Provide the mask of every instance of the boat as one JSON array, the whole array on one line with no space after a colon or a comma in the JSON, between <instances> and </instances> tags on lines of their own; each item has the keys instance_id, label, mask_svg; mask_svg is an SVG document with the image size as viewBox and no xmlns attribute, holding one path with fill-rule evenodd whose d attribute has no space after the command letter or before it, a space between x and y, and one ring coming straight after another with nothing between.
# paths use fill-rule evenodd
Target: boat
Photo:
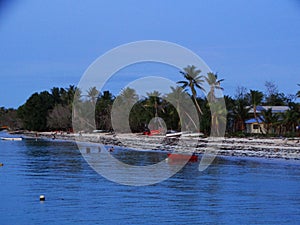
<instances>
[{"instance_id":1,"label":"boat","mask_svg":"<svg viewBox=\"0 0 300 225\"><path fill-rule=\"evenodd\" d=\"M180 132L170 131L172 132L167 132L166 137L171 138L186 137L199 137L204 135L204 134L200 132L196 133L188 132Z\"/></svg>"},{"instance_id":2,"label":"boat","mask_svg":"<svg viewBox=\"0 0 300 225\"><path fill-rule=\"evenodd\" d=\"M167 132L166 137L171 138L176 138L180 137L183 133L184 132L170 132L172 133L168 133Z\"/></svg>"},{"instance_id":3,"label":"boat","mask_svg":"<svg viewBox=\"0 0 300 225\"><path fill-rule=\"evenodd\" d=\"M198 155L193 154L191 155L184 154L174 153L168 153L168 159L175 161L184 161L197 162L198 160Z\"/></svg>"},{"instance_id":4,"label":"boat","mask_svg":"<svg viewBox=\"0 0 300 225\"><path fill-rule=\"evenodd\" d=\"M10 141L22 141L22 138L20 137L1 137L1 140Z\"/></svg>"},{"instance_id":5,"label":"boat","mask_svg":"<svg viewBox=\"0 0 300 225\"><path fill-rule=\"evenodd\" d=\"M199 137L205 135L203 133L199 132L197 133L183 133L182 136L185 137Z\"/></svg>"}]
</instances>

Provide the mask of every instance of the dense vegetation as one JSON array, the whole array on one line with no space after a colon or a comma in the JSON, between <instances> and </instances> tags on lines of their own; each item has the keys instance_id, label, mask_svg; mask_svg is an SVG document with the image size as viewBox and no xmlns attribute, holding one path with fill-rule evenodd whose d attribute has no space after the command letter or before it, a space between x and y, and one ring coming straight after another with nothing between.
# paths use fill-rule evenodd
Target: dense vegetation
<instances>
[{"instance_id":1,"label":"dense vegetation","mask_svg":"<svg viewBox=\"0 0 300 225\"><path fill-rule=\"evenodd\" d=\"M136 91L130 88L124 89L120 95L116 97L109 91L100 92L93 86L85 93L73 86L66 88L53 87L50 92L46 91L39 93L35 93L21 106L17 109L10 109L0 108L0 126L7 126L12 129L24 129L37 131L56 130L72 131L72 104L75 102L81 102L81 108L74 113L81 114L90 113L89 109L93 106L95 107L93 118L96 126L85 127L81 129L90 131L92 129L109 130L113 129L111 118L113 106L118 113L118 105L128 106L128 116L125 112L117 115L118 121L129 120L130 128L132 132L141 132L147 127L151 119L155 117L161 117L166 125L167 129L177 130L181 130L181 124L179 118L182 113L176 105L170 103L166 99L174 99L173 103L180 100L183 91L189 94L189 98L194 102L200 119L200 131L209 134L213 125L217 127L222 123L226 124L227 119L226 132L232 134L244 133L245 129L245 122L248 118L252 117L263 120L266 128L267 134L284 135L291 134L296 135L296 128L300 123L300 104L295 102L296 98L300 98L300 90L294 95L287 95L279 92L277 86L272 82L267 81L265 84L265 91L253 90L248 90L243 87L237 87L235 96L224 96L227 110L227 118L222 118L221 115L225 115L224 109L218 108L218 103L221 98L216 94L219 90L223 90L221 84L224 79L218 79L217 74L209 73L204 76L195 66L188 66L180 72L183 76L183 80L178 82L179 87L170 87L170 93L164 96L160 92L154 91L142 97L137 95ZM280 114L275 114L270 110L263 111L261 116L256 113L256 108L258 105L281 106L289 106L289 110ZM208 84L210 88L205 98L199 96L199 90L203 91L204 83ZM251 107L253 110L253 115L248 114ZM215 107L214 113L211 112L212 107ZM79 123L83 121L76 121Z\"/></svg>"}]
</instances>

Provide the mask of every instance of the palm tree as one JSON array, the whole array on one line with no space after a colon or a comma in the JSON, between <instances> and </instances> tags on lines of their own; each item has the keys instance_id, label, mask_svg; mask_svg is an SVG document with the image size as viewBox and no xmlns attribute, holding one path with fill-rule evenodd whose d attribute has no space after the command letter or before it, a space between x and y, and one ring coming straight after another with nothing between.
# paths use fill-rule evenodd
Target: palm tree
<instances>
[{"instance_id":1,"label":"palm tree","mask_svg":"<svg viewBox=\"0 0 300 225\"><path fill-rule=\"evenodd\" d=\"M87 96L91 101L94 105L95 104L99 95L99 92L96 87L91 87L87 92Z\"/></svg>"},{"instance_id":2,"label":"palm tree","mask_svg":"<svg viewBox=\"0 0 300 225\"><path fill-rule=\"evenodd\" d=\"M203 113L197 101L197 95L196 88L201 89L199 90L205 91L205 90L202 85L203 81L204 83L203 76L198 75L201 73L201 70L197 70L195 66L194 65L190 66L190 65L182 69L185 71L180 71L180 72L184 77L185 79L186 80L177 82L178 84L182 84L182 88L184 89L188 86L192 93L192 97L195 104L199 113L202 115Z\"/></svg>"},{"instance_id":3,"label":"palm tree","mask_svg":"<svg viewBox=\"0 0 300 225\"><path fill-rule=\"evenodd\" d=\"M120 96L119 94L118 99L122 100L122 102L125 102L131 105L137 102L138 100L138 95L135 90L129 87L126 87L126 88L122 90Z\"/></svg>"},{"instance_id":4,"label":"palm tree","mask_svg":"<svg viewBox=\"0 0 300 225\"><path fill-rule=\"evenodd\" d=\"M211 112L211 136L215 137L219 137L224 135L225 134L226 124L226 119L227 111L225 105L225 103L223 99L219 100L221 101L216 101L209 103Z\"/></svg>"},{"instance_id":5,"label":"palm tree","mask_svg":"<svg viewBox=\"0 0 300 225\"><path fill-rule=\"evenodd\" d=\"M146 101L146 105L144 106L149 107L154 107L155 113L154 112L156 118L157 116L158 118L158 110L159 108L162 109L161 104L159 103L161 103L160 99L161 95L161 93L157 91L152 91L154 92L148 92L146 93L148 97L148 100Z\"/></svg>"},{"instance_id":6,"label":"palm tree","mask_svg":"<svg viewBox=\"0 0 300 225\"><path fill-rule=\"evenodd\" d=\"M210 88L210 90L207 97L209 102L214 102L216 99L215 92L216 88L218 90L223 90L223 89L220 85L221 82L225 80L223 79L218 80L218 75L211 72L209 72L205 78L206 82L209 84Z\"/></svg>"},{"instance_id":7,"label":"palm tree","mask_svg":"<svg viewBox=\"0 0 300 225\"><path fill-rule=\"evenodd\" d=\"M263 110L262 113L262 119L265 125L266 131L267 135L268 134L270 129L273 128L273 130L278 123L279 117L279 115L274 113L273 113L271 108L267 109L269 110Z\"/></svg>"},{"instance_id":8,"label":"palm tree","mask_svg":"<svg viewBox=\"0 0 300 225\"><path fill-rule=\"evenodd\" d=\"M113 127L116 132L126 133L131 132L131 126L130 128L131 119L130 115L133 107L138 101L138 96L135 90L129 87L125 88L121 92L114 101L112 107L111 118ZM135 118L139 118L139 115L135 114ZM136 126L136 124L133 125Z\"/></svg>"},{"instance_id":9,"label":"palm tree","mask_svg":"<svg viewBox=\"0 0 300 225\"><path fill-rule=\"evenodd\" d=\"M199 126L197 126L196 122L197 118L191 111L194 107L189 105L190 99L188 95L182 88L177 86L178 87L169 87L171 88L171 92L167 94L166 95L165 97L167 102L171 102L175 108L177 112L179 118L177 118L177 126L178 130L181 130L181 123L185 123L184 125L184 129L188 129L191 130L191 129L197 132L199 131ZM171 113L173 114L167 115L170 117L174 117L174 112Z\"/></svg>"},{"instance_id":10,"label":"palm tree","mask_svg":"<svg viewBox=\"0 0 300 225\"><path fill-rule=\"evenodd\" d=\"M235 103L235 106L233 110L234 120L234 129L238 131L242 131L245 130L245 121L248 116L249 111L250 109L247 105L246 101L243 99L237 99Z\"/></svg>"},{"instance_id":11,"label":"palm tree","mask_svg":"<svg viewBox=\"0 0 300 225\"><path fill-rule=\"evenodd\" d=\"M262 102L263 98L263 93L259 91L254 90L250 90L250 98L251 104L253 108L254 117L258 123L257 109L257 106Z\"/></svg>"},{"instance_id":12,"label":"palm tree","mask_svg":"<svg viewBox=\"0 0 300 225\"><path fill-rule=\"evenodd\" d=\"M66 89L66 91L61 90L61 94L63 101L63 103L67 105L71 105L73 101L75 93L76 93L77 89L74 85L69 85L69 88Z\"/></svg>"},{"instance_id":13,"label":"palm tree","mask_svg":"<svg viewBox=\"0 0 300 225\"><path fill-rule=\"evenodd\" d=\"M299 107L296 103L293 103L289 104L290 109L286 111L283 115L283 125L285 125L286 129L286 131L289 131L294 132L296 127L300 122L300 111Z\"/></svg>"}]
</instances>

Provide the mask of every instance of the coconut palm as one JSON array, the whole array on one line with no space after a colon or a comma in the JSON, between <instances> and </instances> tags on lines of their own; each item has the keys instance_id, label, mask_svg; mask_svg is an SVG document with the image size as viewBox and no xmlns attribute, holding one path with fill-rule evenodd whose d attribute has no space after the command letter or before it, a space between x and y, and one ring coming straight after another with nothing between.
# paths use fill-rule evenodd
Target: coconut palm
<instances>
[{"instance_id":1,"label":"coconut palm","mask_svg":"<svg viewBox=\"0 0 300 225\"><path fill-rule=\"evenodd\" d=\"M177 124L179 131L181 128L182 123L186 123L183 125L185 125L184 129L187 129L192 130L198 132L199 130L199 124L197 127L197 116L190 112L192 110L194 105L191 106L189 103L190 102L190 98L184 90L180 87L169 87L171 88L171 92L167 94L166 95L165 97L168 102L172 103L176 110L179 117L178 120ZM174 116L174 114L172 114L168 116Z\"/></svg>"},{"instance_id":2,"label":"coconut palm","mask_svg":"<svg viewBox=\"0 0 300 225\"><path fill-rule=\"evenodd\" d=\"M96 87L91 87L87 92L87 96L93 104L95 104L99 95L99 92Z\"/></svg>"},{"instance_id":3,"label":"coconut palm","mask_svg":"<svg viewBox=\"0 0 300 225\"><path fill-rule=\"evenodd\" d=\"M296 103L292 103L290 104L289 105L290 109L286 111L283 115L283 120L282 122L286 129L286 131L289 131L294 132L297 125L298 126L300 122L300 111L299 107Z\"/></svg>"},{"instance_id":4,"label":"coconut palm","mask_svg":"<svg viewBox=\"0 0 300 225\"><path fill-rule=\"evenodd\" d=\"M221 82L225 80L223 79L218 80L218 75L211 72L209 72L205 78L206 81L210 87L210 90L207 96L209 102L214 102L216 100L215 91L216 90L223 90L223 89L220 85Z\"/></svg>"},{"instance_id":5,"label":"coconut palm","mask_svg":"<svg viewBox=\"0 0 300 225\"><path fill-rule=\"evenodd\" d=\"M118 132L125 133L131 132L130 122L131 124L130 115L133 107L138 101L138 96L135 90L129 87L125 88L121 92L114 101L113 103L111 115L112 125L113 125L114 131ZM135 118L139 118L139 115L135 114Z\"/></svg>"},{"instance_id":6,"label":"coconut palm","mask_svg":"<svg viewBox=\"0 0 300 225\"><path fill-rule=\"evenodd\" d=\"M157 91L152 91L154 92L148 92L146 93L148 98L146 102L145 107L154 107L155 113L154 113L156 118L157 116L158 118L158 109L161 109L163 112L163 109L161 105L161 101L160 98L162 94L161 93Z\"/></svg>"},{"instance_id":7,"label":"coconut palm","mask_svg":"<svg viewBox=\"0 0 300 225\"><path fill-rule=\"evenodd\" d=\"M250 90L250 98L251 104L253 108L254 117L258 123L257 107L262 101L263 99L263 93L259 91L254 90Z\"/></svg>"},{"instance_id":8,"label":"coconut palm","mask_svg":"<svg viewBox=\"0 0 300 225\"><path fill-rule=\"evenodd\" d=\"M197 101L197 95L196 88L201 89L199 90L205 91L202 85L204 81L202 76L198 75L201 73L201 70L197 70L195 66L194 65L190 66L190 65L182 69L184 70L179 72L184 76L185 79L186 80L177 82L179 84L181 84L183 89L187 88L188 86L192 93L192 97L195 104L198 112L202 115L203 113Z\"/></svg>"},{"instance_id":9,"label":"coconut palm","mask_svg":"<svg viewBox=\"0 0 300 225\"><path fill-rule=\"evenodd\" d=\"M234 124L234 129L237 131L241 131L245 130L245 120L247 119L250 108L247 105L246 101L243 99L237 99L235 102L235 107L233 108Z\"/></svg>"},{"instance_id":10,"label":"coconut palm","mask_svg":"<svg viewBox=\"0 0 300 225\"><path fill-rule=\"evenodd\" d=\"M216 137L221 137L225 134L226 124L226 119L227 111L225 105L225 103L223 99L219 100L221 101L216 101L209 103L210 108L211 112L211 136Z\"/></svg>"},{"instance_id":11,"label":"coconut palm","mask_svg":"<svg viewBox=\"0 0 300 225\"><path fill-rule=\"evenodd\" d=\"M127 88L123 89L118 97L122 102L130 104L130 105L136 103L138 100L138 96L135 90L129 87L125 87Z\"/></svg>"},{"instance_id":12,"label":"coconut palm","mask_svg":"<svg viewBox=\"0 0 300 225\"><path fill-rule=\"evenodd\" d=\"M266 133L268 134L271 128L275 129L276 127L277 124L278 126L279 115L274 113L273 113L271 108L267 109L269 110L263 110L262 113L262 119L266 129Z\"/></svg>"}]
</instances>

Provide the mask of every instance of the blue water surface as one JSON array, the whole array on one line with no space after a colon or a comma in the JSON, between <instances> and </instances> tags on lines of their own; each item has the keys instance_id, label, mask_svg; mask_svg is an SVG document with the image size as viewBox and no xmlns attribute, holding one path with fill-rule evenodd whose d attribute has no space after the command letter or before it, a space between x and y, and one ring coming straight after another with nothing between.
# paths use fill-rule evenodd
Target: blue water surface
<instances>
[{"instance_id":1,"label":"blue water surface","mask_svg":"<svg viewBox=\"0 0 300 225\"><path fill-rule=\"evenodd\" d=\"M203 172L198 172L198 163L189 163L177 174L165 181L154 185L138 187L121 185L107 180L93 170L82 157L75 143L69 142L31 139L20 141L6 141L0 140L0 163L4 164L0 169L0 224L95 224L300 224L300 163L296 161L261 159L229 158L218 157L210 167ZM148 162L155 162L166 157L166 153L140 152L117 148L113 153L118 158L128 158L138 160L144 159ZM38 198L42 194L46 196L46 202L40 202Z\"/></svg>"}]
</instances>

